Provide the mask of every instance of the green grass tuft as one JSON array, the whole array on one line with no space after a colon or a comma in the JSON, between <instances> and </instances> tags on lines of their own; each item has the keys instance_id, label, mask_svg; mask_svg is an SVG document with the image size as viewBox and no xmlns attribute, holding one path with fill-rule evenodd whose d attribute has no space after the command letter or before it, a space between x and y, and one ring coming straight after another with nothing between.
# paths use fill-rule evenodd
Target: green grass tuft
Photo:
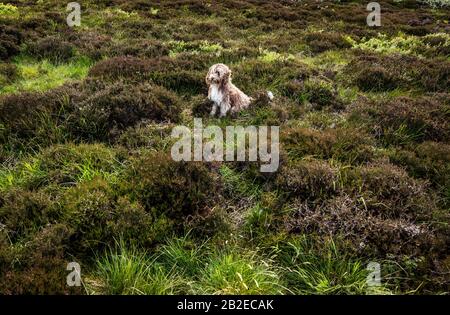
<instances>
[{"instance_id":1,"label":"green grass tuft","mask_svg":"<svg viewBox=\"0 0 450 315\"><path fill-rule=\"evenodd\" d=\"M46 60L38 61L25 57L18 57L15 61L18 70L18 78L11 83L0 88L0 94L15 93L23 91L45 91L62 85L67 82L71 81L80 80L86 77L92 64L90 60L84 57L80 57L68 63L62 64L54 64Z\"/></svg>"}]
</instances>

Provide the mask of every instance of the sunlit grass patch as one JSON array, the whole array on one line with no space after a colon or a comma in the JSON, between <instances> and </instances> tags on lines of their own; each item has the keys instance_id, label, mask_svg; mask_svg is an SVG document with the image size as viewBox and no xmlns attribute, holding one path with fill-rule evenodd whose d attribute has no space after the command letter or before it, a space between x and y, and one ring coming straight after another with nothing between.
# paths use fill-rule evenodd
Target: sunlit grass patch
<instances>
[{"instance_id":1,"label":"sunlit grass patch","mask_svg":"<svg viewBox=\"0 0 450 315\"><path fill-rule=\"evenodd\" d=\"M367 280L369 273L362 261L352 257L343 250L339 248L332 239L321 245L321 249L313 245L310 239L305 236L301 236L295 238L288 242L276 246L275 251L277 254L277 258L286 269L284 275L289 284L288 287L296 294L365 294L374 292L369 286ZM385 288L381 286L375 291L378 294L391 292Z\"/></svg>"},{"instance_id":2,"label":"sunlit grass patch","mask_svg":"<svg viewBox=\"0 0 450 315\"><path fill-rule=\"evenodd\" d=\"M23 91L45 91L60 86L69 81L74 80L81 80L87 76L89 69L92 64L90 60L84 57L78 58L68 63L62 64L53 64L47 60L37 61L26 57L16 58L15 63L17 67L18 78L10 84L0 88L0 94L13 93Z\"/></svg>"},{"instance_id":3,"label":"sunlit grass patch","mask_svg":"<svg viewBox=\"0 0 450 315\"><path fill-rule=\"evenodd\" d=\"M194 43L190 42L174 40L169 42L170 51L169 56L176 57L180 53L185 52L189 52L194 54L203 53L212 53L219 54L224 49L220 44L216 43L212 43L206 40Z\"/></svg>"},{"instance_id":4,"label":"sunlit grass patch","mask_svg":"<svg viewBox=\"0 0 450 315\"><path fill-rule=\"evenodd\" d=\"M365 96L373 100L384 100L384 101L393 99L404 96L413 96L417 94L412 91L411 91L398 88L388 91L376 92L371 91L365 92Z\"/></svg>"},{"instance_id":5,"label":"sunlit grass patch","mask_svg":"<svg viewBox=\"0 0 450 315\"><path fill-rule=\"evenodd\" d=\"M133 20L138 20L140 15L136 12L130 12L123 10L120 8L108 8L102 12L107 16L107 18L113 19L117 19L126 21Z\"/></svg>"},{"instance_id":6,"label":"sunlit grass patch","mask_svg":"<svg viewBox=\"0 0 450 315\"><path fill-rule=\"evenodd\" d=\"M93 7L86 7L83 12L80 28L85 31L91 31L94 29L101 29L114 27L114 38L120 38L125 31L122 26L124 23L133 22L139 22L143 20L141 16L138 12L134 11L127 11L117 7L112 7L101 10L98 10Z\"/></svg>"},{"instance_id":7,"label":"sunlit grass patch","mask_svg":"<svg viewBox=\"0 0 450 315\"><path fill-rule=\"evenodd\" d=\"M290 60L294 59L294 56L290 55L285 55L272 51L267 50L263 50L261 53L261 54L258 59L264 62L271 63L277 61L283 61Z\"/></svg>"},{"instance_id":8,"label":"sunlit grass patch","mask_svg":"<svg viewBox=\"0 0 450 315\"><path fill-rule=\"evenodd\" d=\"M315 56L305 56L297 55L296 58L301 61L310 66L325 70L330 70L332 69L337 70L341 68L349 63L349 58L348 54L344 51L338 50L329 50Z\"/></svg>"},{"instance_id":9,"label":"sunlit grass patch","mask_svg":"<svg viewBox=\"0 0 450 315\"><path fill-rule=\"evenodd\" d=\"M26 161L21 163L20 165L15 168L4 168L0 169L0 191L5 191L9 188L15 186L19 186L23 184L26 180L26 178L39 177L43 175L39 168L39 164L34 161L30 162Z\"/></svg>"},{"instance_id":10,"label":"sunlit grass patch","mask_svg":"<svg viewBox=\"0 0 450 315\"><path fill-rule=\"evenodd\" d=\"M363 38L360 42L356 41L349 36L345 38L351 43L352 48L376 52L384 54L390 54L394 53L405 54L412 54L420 56L423 56L425 52L433 47L444 48L450 46L450 35L443 33L434 33L421 37L399 33L397 36L391 37L385 34L380 34L376 37L368 38L369 39Z\"/></svg>"},{"instance_id":11,"label":"sunlit grass patch","mask_svg":"<svg viewBox=\"0 0 450 315\"><path fill-rule=\"evenodd\" d=\"M220 173L225 184L227 188L235 193L239 194L240 197L244 197L248 198L252 200L258 198L261 193L261 189L256 183L246 180L242 174L232 169L225 165L220 168Z\"/></svg>"},{"instance_id":12,"label":"sunlit grass patch","mask_svg":"<svg viewBox=\"0 0 450 315\"><path fill-rule=\"evenodd\" d=\"M159 10L160 9L156 8L151 7L150 9L150 13L153 15L157 15L159 11Z\"/></svg>"},{"instance_id":13,"label":"sunlit grass patch","mask_svg":"<svg viewBox=\"0 0 450 315\"><path fill-rule=\"evenodd\" d=\"M119 294L123 295L130 294L174 294L181 282L175 273L168 272L145 252L134 247L125 245L123 241L119 241L115 248L109 250L105 256L96 258L97 273L93 276L101 283L99 287L87 289L93 294Z\"/></svg>"},{"instance_id":14,"label":"sunlit grass patch","mask_svg":"<svg viewBox=\"0 0 450 315\"><path fill-rule=\"evenodd\" d=\"M94 272L89 276L101 285L87 289L94 294L235 294L281 294L287 292L279 278L276 267L270 259L260 256L257 252L229 245L219 248L212 243L197 244L185 238L170 240L156 252L150 253L119 241L116 246L97 258Z\"/></svg>"},{"instance_id":15,"label":"sunlit grass patch","mask_svg":"<svg viewBox=\"0 0 450 315\"><path fill-rule=\"evenodd\" d=\"M219 250L209 257L207 265L197 286L200 293L205 294L282 294L284 289L277 273L269 261L261 257L255 252L239 253L235 251L228 252Z\"/></svg>"},{"instance_id":16,"label":"sunlit grass patch","mask_svg":"<svg viewBox=\"0 0 450 315\"><path fill-rule=\"evenodd\" d=\"M336 113L323 111L310 111L303 116L302 119L294 121L290 121L290 126L302 127L323 130L321 129L332 128L345 125L346 121L344 115Z\"/></svg>"},{"instance_id":17,"label":"sunlit grass patch","mask_svg":"<svg viewBox=\"0 0 450 315\"><path fill-rule=\"evenodd\" d=\"M116 153L112 150L102 145L74 145L68 144L66 145L57 145L44 150L39 155L26 157L13 167L7 168L0 168L0 191L5 191L13 186L18 187L33 187L35 188L50 184L59 184L63 186L72 186L80 182L92 180L97 177L101 177L111 183L116 181L121 169L122 164L118 160Z\"/></svg>"},{"instance_id":18,"label":"sunlit grass patch","mask_svg":"<svg viewBox=\"0 0 450 315\"><path fill-rule=\"evenodd\" d=\"M191 239L188 232L186 235L180 238L174 238L167 241L168 242L159 248L156 254L158 262L169 268L174 268L181 274L188 277L195 277L200 268L202 267L206 252L207 242L196 242Z\"/></svg>"},{"instance_id":19,"label":"sunlit grass patch","mask_svg":"<svg viewBox=\"0 0 450 315\"><path fill-rule=\"evenodd\" d=\"M450 0L420 0L418 1L424 4L428 5L433 8L438 8L449 7L450 5Z\"/></svg>"},{"instance_id":20,"label":"sunlit grass patch","mask_svg":"<svg viewBox=\"0 0 450 315\"><path fill-rule=\"evenodd\" d=\"M19 9L15 6L11 4L8 4L0 3L0 17L5 18L15 18L19 16Z\"/></svg>"},{"instance_id":21,"label":"sunlit grass patch","mask_svg":"<svg viewBox=\"0 0 450 315\"><path fill-rule=\"evenodd\" d=\"M390 38L385 34L379 34L378 37L373 37L368 39L364 39L359 43L355 41L349 37L347 37L348 41L352 44L352 47L364 50L370 50L382 53L396 53L411 54L422 43L414 36L408 36L401 34L396 37Z\"/></svg>"}]
</instances>

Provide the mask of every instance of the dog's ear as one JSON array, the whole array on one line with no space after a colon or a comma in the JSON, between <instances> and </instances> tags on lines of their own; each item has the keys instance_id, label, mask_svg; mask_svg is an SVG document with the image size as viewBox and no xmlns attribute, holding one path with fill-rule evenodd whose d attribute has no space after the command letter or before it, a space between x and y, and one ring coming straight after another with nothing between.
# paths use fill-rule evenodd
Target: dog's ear
<instances>
[{"instance_id":1,"label":"dog's ear","mask_svg":"<svg viewBox=\"0 0 450 315\"><path fill-rule=\"evenodd\" d=\"M226 80L226 82L229 81L231 78L231 69L227 68L227 70L224 74L223 77L225 82Z\"/></svg>"}]
</instances>

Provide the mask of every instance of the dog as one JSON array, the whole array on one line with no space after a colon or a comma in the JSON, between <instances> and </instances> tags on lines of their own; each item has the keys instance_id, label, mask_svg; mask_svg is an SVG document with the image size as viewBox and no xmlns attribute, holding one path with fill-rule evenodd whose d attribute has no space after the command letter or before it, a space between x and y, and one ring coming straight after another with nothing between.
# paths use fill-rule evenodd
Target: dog
<instances>
[{"instance_id":1,"label":"dog","mask_svg":"<svg viewBox=\"0 0 450 315\"><path fill-rule=\"evenodd\" d=\"M213 102L213 106L210 115L215 116L218 109L220 109L220 118L225 117L229 111L232 113L236 113L248 107L253 100L253 98L249 97L231 82L231 70L225 64L219 63L211 66L206 76L205 80L208 87L208 99ZM273 97L272 93L268 91L268 96L271 100Z\"/></svg>"}]
</instances>

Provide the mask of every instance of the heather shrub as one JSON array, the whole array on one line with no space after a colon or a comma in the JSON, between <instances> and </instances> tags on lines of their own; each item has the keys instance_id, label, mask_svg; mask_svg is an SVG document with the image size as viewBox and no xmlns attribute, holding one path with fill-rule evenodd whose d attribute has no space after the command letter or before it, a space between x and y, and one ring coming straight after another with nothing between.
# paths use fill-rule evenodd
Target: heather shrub
<instances>
[{"instance_id":1,"label":"heather shrub","mask_svg":"<svg viewBox=\"0 0 450 315\"><path fill-rule=\"evenodd\" d=\"M203 71L193 70L192 67L194 64L193 59L195 56L191 58L182 57L176 58L163 57L157 58L144 59L133 57L116 57L101 61L94 65L89 72L89 76L95 78L101 78L111 80L122 78L123 79L135 81L142 81L142 79L150 80L157 84L176 91L191 94L196 94L206 91L204 80L204 72L207 67L203 67Z\"/></svg>"},{"instance_id":2,"label":"heather shrub","mask_svg":"<svg viewBox=\"0 0 450 315\"><path fill-rule=\"evenodd\" d=\"M14 80L17 76L17 68L14 64L6 63L0 63L0 86L2 85L6 85Z\"/></svg>"},{"instance_id":3,"label":"heather shrub","mask_svg":"<svg viewBox=\"0 0 450 315\"><path fill-rule=\"evenodd\" d=\"M336 110L340 110L344 108L344 105L337 92L336 88L326 81L314 79L315 80L307 80L303 82L296 80L288 81L283 88L284 94L300 103L309 102L315 110L320 110L324 108L330 108Z\"/></svg>"},{"instance_id":4,"label":"heather shrub","mask_svg":"<svg viewBox=\"0 0 450 315\"><path fill-rule=\"evenodd\" d=\"M280 90L282 94L295 100L302 102L305 100L304 94L305 90L305 85L303 80L295 79L294 79L284 83Z\"/></svg>"},{"instance_id":5,"label":"heather shrub","mask_svg":"<svg viewBox=\"0 0 450 315\"><path fill-rule=\"evenodd\" d=\"M373 160L377 155L374 148L375 144L373 138L364 131L363 128L347 128L343 127L341 128L336 128L326 129L325 133L335 137L335 140L332 147L332 158L336 160L353 164L362 164Z\"/></svg>"},{"instance_id":6,"label":"heather shrub","mask_svg":"<svg viewBox=\"0 0 450 315\"><path fill-rule=\"evenodd\" d=\"M392 58L387 60L378 56L365 54L358 57L350 62L345 69L352 78L354 84L364 91L386 91L393 90L401 86L408 83L401 80L401 71L406 68L396 66L396 62L400 63L403 60L398 57L395 63Z\"/></svg>"},{"instance_id":7,"label":"heather shrub","mask_svg":"<svg viewBox=\"0 0 450 315\"><path fill-rule=\"evenodd\" d=\"M110 49L109 56L129 56L145 58L151 58L165 56L169 55L169 48L161 42L157 40L149 39L141 40L143 39L134 39L123 43L119 43L115 45Z\"/></svg>"},{"instance_id":8,"label":"heather shrub","mask_svg":"<svg viewBox=\"0 0 450 315\"><path fill-rule=\"evenodd\" d=\"M210 113L212 108L213 102L211 101L203 95L199 96L197 96L193 97L191 101L192 115L197 118L204 117L208 117L209 113Z\"/></svg>"},{"instance_id":9,"label":"heather shrub","mask_svg":"<svg viewBox=\"0 0 450 315\"><path fill-rule=\"evenodd\" d=\"M169 155L161 153L145 153L140 156L132 159L129 166L126 171L124 179L121 185L121 190L125 193L129 195L131 199L140 201L146 210L157 215L163 214L172 219L182 220L189 216L195 215L200 212L206 211L209 203L212 199L212 192L217 193L214 177L204 164L193 162L175 162Z\"/></svg>"},{"instance_id":10,"label":"heather shrub","mask_svg":"<svg viewBox=\"0 0 450 315\"><path fill-rule=\"evenodd\" d=\"M65 248L72 232L68 227L62 224L53 224L47 226L37 233L31 241L26 243L22 246L11 248L11 253L13 262L6 268L0 270L0 278L3 285L0 289L1 294L82 294L82 287L68 287L66 281L67 273L66 268L68 263L74 259L65 256Z\"/></svg>"},{"instance_id":11,"label":"heather shrub","mask_svg":"<svg viewBox=\"0 0 450 315\"><path fill-rule=\"evenodd\" d=\"M135 84L120 82L110 84L97 80L89 80L80 84L69 85L45 92L10 94L0 97L0 123L5 127L0 134L0 141L9 142L15 139L32 142L31 146L56 143L69 140L78 141L113 141L126 129L144 121L163 122L176 122L180 120L181 103L177 95L162 87L150 84Z\"/></svg>"},{"instance_id":12,"label":"heather shrub","mask_svg":"<svg viewBox=\"0 0 450 315\"><path fill-rule=\"evenodd\" d=\"M307 100L306 90L306 86L305 81L297 79L293 79L286 82L281 86L280 90L283 95L290 98L299 104L304 104ZM310 87L313 85L309 85Z\"/></svg>"},{"instance_id":13,"label":"heather shrub","mask_svg":"<svg viewBox=\"0 0 450 315\"><path fill-rule=\"evenodd\" d=\"M162 11L171 9L178 10L183 9L189 12L199 16L208 16L214 13L214 7L210 6L205 3L189 0L184 0L180 1L167 3L161 5L161 9Z\"/></svg>"},{"instance_id":14,"label":"heather shrub","mask_svg":"<svg viewBox=\"0 0 450 315\"><path fill-rule=\"evenodd\" d=\"M115 52L111 50L112 41L111 40L111 36L100 33L96 31L85 31L83 32L78 32L70 33L67 37L68 41L72 44L77 47L77 51L82 55L86 56L92 60L99 60L105 56L109 56ZM120 47L114 47L118 49Z\"/></svg>"},{"instance_id":15,"label":"heather shrub","mask_svg":"<svg viewBox=\"0 0 450 315\"><path fill-rule=\"evenodd\" d=\"M52 108L56 100L43 93L36 93L24 92L26 93L13 94L2 96L0 99L0 115L1 123L6 126L10 126L11 130L15 130L20 134L25 134L29 131L31 133L34 126L32 125L36 123L33 119L34 117L32 113L36 111L49 111L48 107Z\"/></svg>"},{"instance_id":16,"label":"heather shrub","mask_svg":"<svg viewBox=\"0 0 450 315\"><path fill-rule=\"evenodd\" d=\"M364 50L373 51L386 54L396 53L410 55L416 55L420 57L425 56L429 58L434 58L440 56L446 56L450 49L450 44L448 41L448 36L444 33L433 33L422 37L414 36L409 36L402 34L397 34L396 36L390 37L388 35L380 34L376 37L372 37L367 39L363 38L359 43L350 38L348 39L352 42L353 48L358 48Z\"/></svg>"},{"instance_id":17,"label":"heather shrub","mask_svg":"<svg viewBox=\"0 0 450 315\"><path fill-rule=\"evenodd\" d=\"M135 84L119 82L97 89L92 93L86 92L87 96L76 103L75 112L69 117L68 128L72 134L82 139L107 141L109 139L114 139L124 130L135 125L141 121L168 122L178 122L181 109L181 104L177 95L159 86L148 84Z\"/></svg>"},{"instance_id":18,"label":"heather shrub","mask_svg":"<svg viewBox=\"0 0 450 315\"><path fill-rule=\"evenodd\" d=\"M449 144L427 141L414 146L409 147L402 149L398 149L388 154L391 162L397 165L405 167L410 175L416 178L428 179L434 186L448 191L450 186L450 148ZM446 197L450 202L450 195L447 191Z\"/></svg>"},{"instance_id":19,"label":"heather shrub","mask_svg":"<svg viewBox=\"0 0 450 315\"><path fill-rule=\"evenodd\" d=\"M325 198L336 193L338 189L338 181L337 172L326 162L315 160L304 160L283 164L276 179L276 187L291 197L297 197L303 200L312 200Z\"/></svg>"},{"instance_id":20,"label":"heather shrub","mask_svg":"<svg viewBox=\"0 0 450 315\"><path fill-rule=\"evenodd\" d=\"M345 128L329 128L322 131L300 127L292 127L286 129L281 132L280 136L282 148L287 152L288 156L292 159L300 159L304 157L312 156L316 158L330 159L331 158L345 162L356 163L361 163L369 161L374 158L373 142L372 138L361 129Z\"/></svg>"},{"instance_id":21,"label":"heather shrub","mask_svg":"<svg viewBox=\"0 0 450 315\"><path fill-rule=\"evenodd\" d=\"M163 65L168 64L168 61L160 58L155 60L160 60L163 62L159 64L165 68L161 68L161 72L170 72L174 70L178 71L185 70L201 71L205 77L205 73L212 64L216 63L221 61L221 56L214 50L220 49L221 45L210 44L207 42L202 41L195 44L196 49L200 49L200 52L196 51L182 51L176 54L168 59L172 63L169 63L169 68ZM208 51L210 49L213 51Z\"/></svg>"},{"instance_id":22,"label":"heather shrub","mask_svg":"<svg viewBox=\"0 0 450 315\"><path fill-rule=\"evenodd\" d=\"M257 95L254 103L250 104L249 114L253 118L248 122L255 125L279 126L288 120L290 116L289 110L288 106L291 105L287 102L285 103L282 101L277 100L268 104L266 103L267 99L265 96L261 97Z\"/></svg>"},{"instance_id":23,"label":"heather shrub","mask_svg":"<svg viewBox=\"0 0 450 315\"><path fill-rule=\"evenodd\" d=\"M258 91L252 95L253 100L252 101L252 107L263 107L270 106L272 101L269 96L269 95L268 91L263 90L259 90L261 91Z\"/></svg>"},{"instance_id":24,"label":"heather shrub","mask_svg":"<svg viewBox=\"0 0 450 315\"><path fill-rule=\"evenodd\" d=\"M427 56L433 57L440 56L448 56L450 53L450 43L448 35L441 33L436 34L431 34L427 36L422 39L423 45L418 51Z\"/></svg>"},{"instance_id":25,"label":"heather shrub","mask_svg":"<svg viewBox=\"0 0 450 315\"><path fill-rule=\"evenodd\" d=\"M248 94L252 94L258 92L263 87L266 89L274 91L282 88L283 84L282 83L286 80L303 80L311 75L311 70L303 63L291 60L276 60L272 62L266 62L262 60L252 59L238 65L232 69L233 82L243 91Z\"/></svg>"},{"instance_id":26,"label":"heather shrub","mask_svg":"<svg viewBox=\"0 0 450 315\"><path fill-rule=\"evenodd\" d=\"M428 184L423 181L414 179L409 176L406 171L390 164L384 163L379 164L370 164L366 166L361 166L352 170L347 173L346 186L346 190L359 198L362 198L367 211L384 219L394 219L399 218L419 222L431 219L436 208L436 200L434 195L429 193Z\"/></svg>"},{"instance_id":27,"label":"heather shrub","mask_svg":"<svg viewBox=\"0 0 450 315\"><path fill-rule=\"evenodd\" d=\"M62 23L66 23L66 18L65 14L57 10L50 10L44 13L44 18L45 18L53 22L54 23L60 24Z\"/></svg>"},{"instance_id":28,"label":"heather shrub","mask_svg":"<svg viewBox=\"0 0 450 315\"><path fill-rule=\"evenodd\" d=\"M364 203L348 196L342 195L331 199L321 205L312 205L306 202L301 203L286 221L286 227L290 233L301 234L317 234L323 236L331 236L336 238L344 235L348 244L347 250L351 252L380 257L401 257L405 255L412 257L427 255L431 256L433 252L439 252L444 243L426 225L401 219L390 219L381 217L367 211Z\"/></svg>"},{"instance_id":29,"label":"heather shrub","mask_svg":"<svg viewBox=\"0 0 450 315\"><path fill-rule=\"evenodd\" d=\"M307 156L313 156L319 158L325 158L331 156L332 146L335 140L334 136L314 130L313 129L292 127L288 129L282 130L280 136L282 148L286 151L289 156L293 158L301 158Z\"/></svg>"},{"instance_id":30,"label":"heather shrub","mask_svg":"<svg viewBox=\"0 0 450 315\"><path fill-rule=\"evenodd\" d=\"M72 91L70 87L62 87L46 92L24 92L13 94L8 94L0 96L0 125L5 126L0 135L0 141L4 144L13 142L17 139L22 140L27 140L30 147L35 147L40 144L47 144L63 140L65 136L63 126L61 126L66 109L68 111L70 106L67 101L68 96Z\"/></svg>"},{"instance_id":31,"label":"heather shrub","mask_svg":"<svg viewBox=\"0 0 450 315\"><path fill-rule=\"evenodd\" d=\"M229 168L233 170L232 173L236 172L240 175L234 179L237 181L242 181L246 182L242 184L245 188L247 182L251 182L254 184L249 186L252 187L256 184L257 185L270 186L273 180L277 175L278 170L279 172L280 165L282 165L288 160L286 155L284 151L280 148L279 157L279 168L274 172L262 172L261 169L262 166L268 164L259 159L253 162L251 161L235 161L226 163L226 168L221 168L222 175L224 175L223 170ZM230 192L230 197L234 197L235 187ZM268 140L268 148L271 145L270 140ZM242 186L238 182L237 186ZM257 191L260 189L254 189ZM225 174L227 173L225 170Z\"/></svg>"},{"instance_id":32,"label":"heather shrub","mask_svg":"<svg viewBox=\"0 0 450 315\"><path fill-rule=\"evenodd\" d=\"M426 5L430 6L434 8L441 7L446 7L450 6L450 2L447 0L421 0L417 2L419 2Z\"/></svg>"},{"instance_id":33,"label":"heather shrub","mask_svg":"<svg viewBox=\"0 0 450 315\"><path fill-rule=\"evenodd\" d=\"M49 36L39 40L33 43L28 44L27 50L28 54L37 58L38 59L48 59L54 62L63 62L67 61L75 55L75 47L70 43L65 41L58 37L53 36Z\"/></svg>"},{"instance_id":34,"label":"heather shrub","mask_svg":"<svg viewBox=\"0 0 450 315\"><path fill-rule=\"evenodd\" d=\"M20 52L20 44L22 43L24 36L20 30L14 27L6 25L0 25L0 59L3 60L8 59L16 55Z\"/></svg>"},{"instance_id":35,"label":"heather shrub","mask_svg":"<svg viewBox=\"0 0 450 315\"><path fill-rule=\"evenodd\" d=\"M160 151L169 150L173 141L171 137L171 132L174 126L175 125L163 123L154 124L142 122L137 124L136 126L130 127L123 132L117 139L116 143L130 150L135 149L146 148Z\"/></svg>"},{"instance_id":36,"label":"heather shrub","mask_svg":"<svg viewBox=\"0 0 450 315\"><path fill-rule=\"evenodd\" d=\"M48 35L48 33L52 31L52 26L54 26L54 22L52 19L43 17L44 16L28 16L26 19L20 20L20 27L28 32L36 32L40 36L44 36Z\"/></svg>"},{"instance_id":37,"label":"heather shrub","mask_svg":"<svg viewBox=\"0 0 450 315\"><path fill-rule=\"evenodd\" d=\"M203 95L207 94L207 88L205 82L204 84L205 71L195 71L187 70L179 69L181 70L167 71L169 72L152 73L151 78L155 83L165 87L168 89L175 91L179 93L192 95L203 94Z\"/></svg>"},{"instance_id":38,"label":"heather shrub","mask_svg":"<svg viewBox=\"0 0 450 315\"><path fill-rule=\"evenodd\" d=\"M341 34L335 33L318 32L316 33L310 33L305 36L305 41L309 46L312 52L316 54L329 50L350 48L352 46L345 39Z\"/></svg>"},{"instance_id":39,"label":"heather shrub","mask_svg":"<svg viewBox=\"0 0 450 315\"><path fill-rule=\"evenodd\" d=\"M10 241L9 241L7 232L3 229L0 233L0 279L2 276L2 271L5 271L8 266L10 266L11 263L14 257L13 249L10 245Z\"/></svg>"},{"instance_id":40,"label":"heather shrub","mask_svg":"<svg viewBox=\"0 0 450 315\"><path fill-rule=\"evenodd\" d=\"M306 98L312 103L315 108L320 109L323 107L330 106L336 109L342 109L343 105L340 100L338 100L337 94L336 90L335 90L325 83L323 82L309 82L309 80L306 84Z\"/></svg>"},{"instance_id":41,"label":"heather shrub","mask_svg":"<svg viewBox=\"0 0 450 315\"><path fill-rule=\"evenodd\" d=\"M98 62L90 69L89 74L90 77L98 77L110 79L115 79L123 77L138 77L147 76L150 71L152 71L152 65L145 59L134 57L129 57L121 56L111 58Z\"/></svg>"},{"instance_id":42,"label":"heather shrub","mask_svg":"<svg viewBox=\"0 0 450 315\"><path fill-rule=\"evenodd\" d=\"M232 228L228 214L225 209L221 208L216 208L212 210L193 217L189 217L189 219L186 223L185 230L189 231L190 235L194 238L200 241L211 238L219 238L224 235L232 233Z\"/></svg>"},{"instance_id":43,"label":"heather shrub","mask_svg":"<svg viewBox=\"0 0 450 315\"><path fill-rule=\"evenodd\" d=\"M225 50L221 51L220 56L220 61L221 61L226 64L235 63L241 61L245 61L253 59L258 57L260 52L257 48L258 47L248 46L243 46L245 47L240 47L234 48L231 50Z\"/></svg>"},{"instance_id":44,"label":"heather shrub","mask_svg":"<svg viewBox=\"0 0 450 315\"><path fill-rule=\"evenodd\" d=\"M194 55L189 61L181 57L177 58L170 58L165 56L157 58L141 58L130 56L119 56L97 62L91 69L89 73L90 77L100 77L106 79L129 78L131 79L136 78L147 78L151 77L152 73L166 73L175 70L181 70L181 68L188 69L192 69Z\"/></svg>"},{"instance_id":45,"label":"heather shrub","mask_svg":"<svg viewBox=\"0 0 450 315\"><path fill-rule=\"evenodd\" d=\"M283 96L277 95L271 100L268 95L268 92L259 90L256 93L249 95L252 99L248 108L238 113L230 115L239 119L246 119L245 124L256 126L279 126L284 123L296 113L292 113L296 106L292 101ZM213 105L206 104L204 111L206 116L208 106L210 111Z\"/></svg>"},{"instance_id":46,"label":"heather shrub","mask_svg":"<svg viewBox=\"0 0 450 315\"><path fill-rule=\"evenodd\" d=\"M401 82L398 77L395 76L395 74L391 73L383 67L374 65L366 68L362 71L361 71L355 80L355 84L364 91L376 91L374 92L383 91L388 91L393 90L400 87Z\"/></svg>"},{"instance_id":47,"label":"heather shrub","mask_svg":"<svg viewBox=\"0 0 450 315\"><path fill-rule=\"evenodd\" d=\"M449 77L450 65L448 61L437 59L428 60L422 59L412 56L396 54L387 55L363 54L358 56L347 65L344 70L351 79L352 82L364 91L374 91L376 92L393 90L398 88L407 89L417 89L435 92L444 92L448 90L450 85Z\"/></svg>"},{"instance_id":48,"label":"heather shrub","mask_svg":"<svg viewBox=\"0 0 450 315\"><path fill-rule=\"evenodd\" d=\"M373 130L377 132L377 136L382 138L387 144L403 144L411 142L419 142L425 140L433 140L440 141L448 138L450 130L446 122L448 118L447 109L448 106L440 100L429 97L414 98L408 97L399 97L386 101L372 102L358 102L354 108L350 120L355 121L365 121L369 123Z\"/></svg>"},{"instance_id":49,"label":"heather shrub","mask_svg":"<svg viewBox=\"0 0 450 315\"><path fill-rule=\"evenodd\" d=\"M71 186L80 181L90 180L97 176L102 176L108 179L120 168L121 163L125 158L125 152L109 148L101 144L81 144L77 145L68 143L63 145L55 145L45 149L36 157L39 165L39 176L34 180L35 185L56 184Z\"/></svg>"},{"instance_id":50,"label":"heather shrub","mask_svg":"<svg viewBox=\"0 0 450 315\"><path fill-rule=\"evenodd\" d=\"M125 197L116 197L112 188L104 180L97 178L93 180L81 183L67 191L62 198L60 205L62 211L64 211L64 219L70 227L75 231L71 238L70 251L80 254L89 254L102 249L109 245L113 245L115 240L122 238L127 241L134 242L141 245L149 245L158 235L156 234L164 232L167 227L158 221L137 202L132 202Z\"/></svg>"},{"instance_id":51,"label":"heather shrub","mask_svg":"<svg viewBox=\"0 0 450 315\"><path fill-rule=\"evenodd\" d=\"M5 193L0 203L0 222L7 233L10 240L13 241L26 237L59 217L57 213L52 207L52 201L49 196L40 191L34 192L21 189L12 189Z\"/></svg>"}]
</instances>

